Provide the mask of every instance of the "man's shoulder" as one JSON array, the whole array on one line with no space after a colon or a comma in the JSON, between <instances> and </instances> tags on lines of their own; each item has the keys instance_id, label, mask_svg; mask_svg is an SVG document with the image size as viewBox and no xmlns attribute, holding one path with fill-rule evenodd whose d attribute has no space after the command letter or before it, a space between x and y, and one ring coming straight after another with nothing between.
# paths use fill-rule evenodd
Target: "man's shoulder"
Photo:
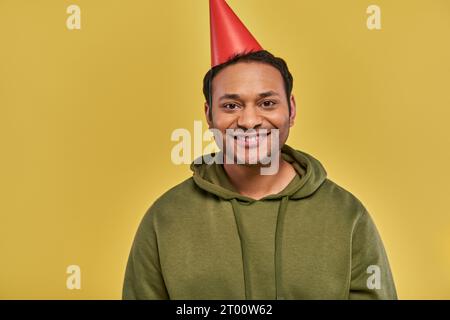
<instances>
[{"instance_id":1,"label":"man's shoulder","mask_svg":"<svg viewBox=\"0 0 450 320\"><path fill-rule=\"evenodd\" d=\"M361 204L362 204L360 200L357 197L357 196L347 189L329 178L326 178L323 184L322 189L327 192L330 196L336 197L343 200L345 199L346 200Z\"/></svg>"},{"instance_id":2,"label":"man's shoulder","mask_svg":"<svg viewBox=\"0 0 450 320\"><path fill-rule=\"evenodd\" d=\"M153 206L163 206L172 205L179 202L184 203L193 197L199 192L192 177L189 177L166 191L157 198L154 202Z\"/></svg>"},{"instance_id":3,"label":"man's shoulder","mask_svg":"<svg viewBox=\"0 0 450 320\"><path fill-rule=\"evenodd\" d=\"M184 212L188 209L192 207L196 203L200 203L204 196L202 191L196 185L192 177L190 177L176 185L171 188L165 192L156 199L147 211L147 215L158 216L162 214L167 215L173 212Z\"/></svg>"},{"instance_id":4,"label":"man's shoulder","mask_svg":"<svg viewBox=\"0 0 450 320\"><path fill-rule=\"evenodd\" d=\"M339 212L351 215L353 219L358 219L360 215L366 213L367 211L364 205L360 199L354 194L345 188L328 178L327 178L319 189L317 193L317 200L334 209L333 212Z\"/></svg>"}]
</instances>

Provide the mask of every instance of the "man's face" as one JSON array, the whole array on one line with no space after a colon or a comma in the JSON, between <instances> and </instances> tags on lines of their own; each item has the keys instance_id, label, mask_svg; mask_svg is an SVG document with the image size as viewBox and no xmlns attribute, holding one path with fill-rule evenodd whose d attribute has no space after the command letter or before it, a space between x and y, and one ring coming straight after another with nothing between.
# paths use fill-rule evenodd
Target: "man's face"
<instances>
[{"instance_id":1,"label":"man's face","mask_svg":"<svg viewBox=\"0 0 450 320\"><path fill-rule=\"evenodd\" d=\"M223 151L227 150L227 140L234 151L234 164L239 159L246 164L260 163L262 158L256 150L266 147L268 157L273 146L278 152L286 141L289 134L289 129L294 123L296 113L295 98L291 95L291 116L289 116L288 102L281 73L274 67L268 64L257 62L241 62L228 66L216 75L212 83L212 120L209 116L210 110L206 102L205 111L210 130L214 128L221 132ZM273 128L278 130L278 138L274 139L276 134L272 136ZM232 128L235 134L229 135Z\"/></svg>"}]
</instances>

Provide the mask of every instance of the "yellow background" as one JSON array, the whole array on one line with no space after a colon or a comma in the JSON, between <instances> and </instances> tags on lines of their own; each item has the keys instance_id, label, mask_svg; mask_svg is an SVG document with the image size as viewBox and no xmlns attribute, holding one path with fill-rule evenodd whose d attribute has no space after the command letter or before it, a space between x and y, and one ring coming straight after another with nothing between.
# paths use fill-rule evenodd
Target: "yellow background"
<instances>
[{"instance_id":1,"label":"yellow background","mask_svg":"<svg viewBox=\"0 0 450 320\"><path fill-rule=\"evenodd\" d=\"M203 120L202 79L210 63L208 4L206 0L139 1L89 0L62 1L0 0L0 299L119 299L127 257L138 223L147 209L158 196L191 175L188 165L174 166L169 153L175 144L169 138L175 128L193 129L193 120ZM228 0L231 6L265 48L286 59L295 78L294 89L298 106L298 118L287 143L315 156L324 164L330 178L356 195L372 214L384 241L401 299L450 299L450 205L449 198L450 128L450 2L446 0L347 0L343 1L293 0ZM371 3L381 6L382 30L368 31L366 9ZM81 266L81 290L67 290L66 285L66 267L72 264ZM81 30L68 31L66 9L72 3L81 7Z\"/></svg>"}]
</instances>

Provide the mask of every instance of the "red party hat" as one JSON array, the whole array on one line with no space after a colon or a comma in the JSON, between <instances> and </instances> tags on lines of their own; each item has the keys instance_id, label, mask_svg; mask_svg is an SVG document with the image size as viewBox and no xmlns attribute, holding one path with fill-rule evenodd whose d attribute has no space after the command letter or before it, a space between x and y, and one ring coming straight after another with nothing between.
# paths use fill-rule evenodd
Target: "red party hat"
<instances>
[{"instance_id":1,"label":"red party hat","mask_svg":"<svg viewBox=\"0 0 450 320\"><path fill-rule=\"evenodd\" d=\"M237 54L253 52L262 50L264 50L224 0L209 0L210 8L210 24L211 46L211 66L213 67L223 63L232 57Z\"/></svg>"}]
</instances>

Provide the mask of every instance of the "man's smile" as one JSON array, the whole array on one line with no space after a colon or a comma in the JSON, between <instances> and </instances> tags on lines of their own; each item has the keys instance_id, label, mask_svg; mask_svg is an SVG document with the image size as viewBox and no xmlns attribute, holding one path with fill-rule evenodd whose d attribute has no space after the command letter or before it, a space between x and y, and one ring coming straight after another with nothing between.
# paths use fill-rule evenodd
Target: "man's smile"
<instances>
[{"instance_id":1,"label":"man's smile","mask_svg":"<svg viewBox=\"0 0 450 320\"><path fill-rule=\"evenodd\" d=\"M234 132L230 133L227 129L227 136L233 138L239 146L247 148L254 148L259 146L260 144L265 142L267 145L267 137L271 134L271 130L275 129L263 129L257 131L253 130L252 132L243 133L242 130L229 130Z\"/></svg>"}]
</instances>

